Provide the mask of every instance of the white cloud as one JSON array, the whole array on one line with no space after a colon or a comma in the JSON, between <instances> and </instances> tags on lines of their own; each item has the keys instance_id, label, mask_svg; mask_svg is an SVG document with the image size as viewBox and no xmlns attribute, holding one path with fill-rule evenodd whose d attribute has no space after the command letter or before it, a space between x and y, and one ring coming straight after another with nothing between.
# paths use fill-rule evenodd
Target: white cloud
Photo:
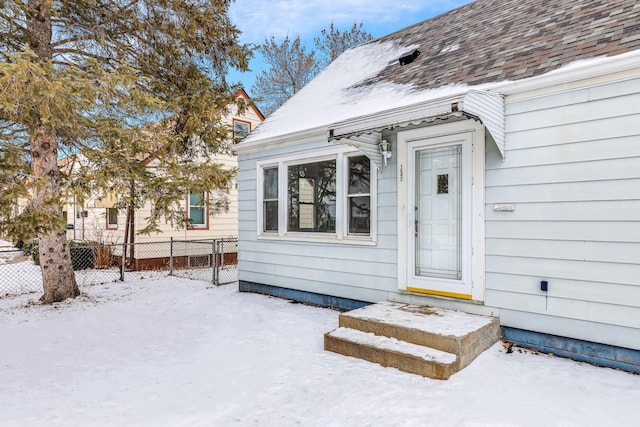
<instances>
[{"instance_id":1,"label":"white cloud","mask_svg":"<svg viewBox=\"0 0 640 427\"><path fill-rule=\"evenodd\" d=\"M299 34L303 39L316 35L333 21L340 28L363 22L365 29L377 37L428 18L469 2L469 0L430 0L417 2L413 1L383 0L324 0L320 1L298 0L237 0L232 4L230 15L233 21L243 33L242 41L259 43L271 34L280 37L288 34L294 36Z\"/></svg>"}]
</instances>

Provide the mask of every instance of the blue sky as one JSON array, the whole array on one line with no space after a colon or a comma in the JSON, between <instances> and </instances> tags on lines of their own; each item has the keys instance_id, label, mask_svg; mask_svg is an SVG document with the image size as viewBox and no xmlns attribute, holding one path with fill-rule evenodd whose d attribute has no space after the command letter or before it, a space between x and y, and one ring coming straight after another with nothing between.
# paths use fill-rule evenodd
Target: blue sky
<instances>
[{"instance_id":1,"label":"blue sky","mask_svg":"<svg viewBox=\"0 0 640 427\"><path fill-rule=\"evenodd\" d=\"M299 35L308 47L313 47L313 38L319 36L321 29L326 28L333 22L336 27L342 30L349 28L355 23L363 22L363 27L376 38L393 32L470 2L472 0L419 0L413 1L389 0L236 0L230 10L231 19L242 32L241 41L245 43L260 43L272 34L281 39L287 35L294 36ZM250 95L255 78L265 66L260 57L256 55L250 64L251 72L245 73L231 72L228 79L232 82L241 82Z\"/></svg>"}]
</instances>

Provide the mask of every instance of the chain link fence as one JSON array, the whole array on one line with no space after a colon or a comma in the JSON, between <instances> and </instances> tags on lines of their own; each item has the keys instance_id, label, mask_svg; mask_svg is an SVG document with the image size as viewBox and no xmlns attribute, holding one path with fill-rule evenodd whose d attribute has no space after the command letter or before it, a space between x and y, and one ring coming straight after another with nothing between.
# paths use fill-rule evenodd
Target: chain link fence
<instances>
[{"instance_id":1,"label":"chain link fence","mask_svg":"<svg viewBox=\"0 0 640 427\"><path fill-rule=\"evenodd\" d=\"M216 241L217 247L216 246L217 261L215 267L214 283L219 285L234 282L238 280L238 240L234 238L235 239L222 239Z\"/></svg>"},{"instance_id":2,"label":"chain link fence","mask_svg":"<svg viewBox=\"0 0 640 427\"><path fill-rule=\"evenodd\" d=\"M217 285L225 284L237 281L237 238L202 240L171 240L170 274L181 277L185 277L212 282Z\"/></svg>"},{"instance_id":3,"label":"chain link fence","mask_svg":"<svg viewBox=\"0 0 640 427\"><path fill-rule=\"evenodd\" d=\"M237 239L231 239L169 241L111 245L70 242L70 253L78 287L88 286L127 279L127 273L144 271L148 273L135 278L149 276L150 271L156 274L172 275L210 282L220 285L237 281ZM0 248L0 297L29 293L42 292L42 278L39 263L37 243L20 249L4 246Z\"/></svg>"}]
</instances>

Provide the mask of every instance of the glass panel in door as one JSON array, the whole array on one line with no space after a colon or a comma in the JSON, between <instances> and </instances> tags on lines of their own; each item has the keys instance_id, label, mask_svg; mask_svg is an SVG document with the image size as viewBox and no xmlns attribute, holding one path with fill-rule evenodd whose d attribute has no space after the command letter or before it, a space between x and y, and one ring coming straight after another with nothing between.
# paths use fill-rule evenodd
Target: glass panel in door
<instances>
[{"instance_id":1,"label":"glass panel in door","mask_svg":"<svg viewBox=\"0 0 640 427\"><path fill-rule=\"evenodd\" d=\"M462 145L451 145L442 147L419 149L415 151L415 200L415 275L419 277L430 277L456 280L461 278L462 266L461 241L462 233L462 184L461 179Z\"/></svg>"}]
</instances>

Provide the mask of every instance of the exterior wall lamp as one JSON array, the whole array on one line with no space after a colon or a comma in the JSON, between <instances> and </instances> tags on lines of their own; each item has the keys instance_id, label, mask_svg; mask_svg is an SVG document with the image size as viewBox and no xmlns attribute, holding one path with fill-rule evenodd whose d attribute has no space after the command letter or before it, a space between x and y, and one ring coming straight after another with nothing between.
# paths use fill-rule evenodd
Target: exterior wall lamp
<instances>
[{"instance_id":1,"label":"exterior wall lamp","mask_svg":"<svg viewBox=\"0 0 640 427\"><path fill-rule=\"evenodd\" d=\"M388 166L388 159L392 157L391 146L391 144L387 141L383 139L379 144L379 149L383 158L384 162L384 166Z\"/></svg>"}]
</instances>

